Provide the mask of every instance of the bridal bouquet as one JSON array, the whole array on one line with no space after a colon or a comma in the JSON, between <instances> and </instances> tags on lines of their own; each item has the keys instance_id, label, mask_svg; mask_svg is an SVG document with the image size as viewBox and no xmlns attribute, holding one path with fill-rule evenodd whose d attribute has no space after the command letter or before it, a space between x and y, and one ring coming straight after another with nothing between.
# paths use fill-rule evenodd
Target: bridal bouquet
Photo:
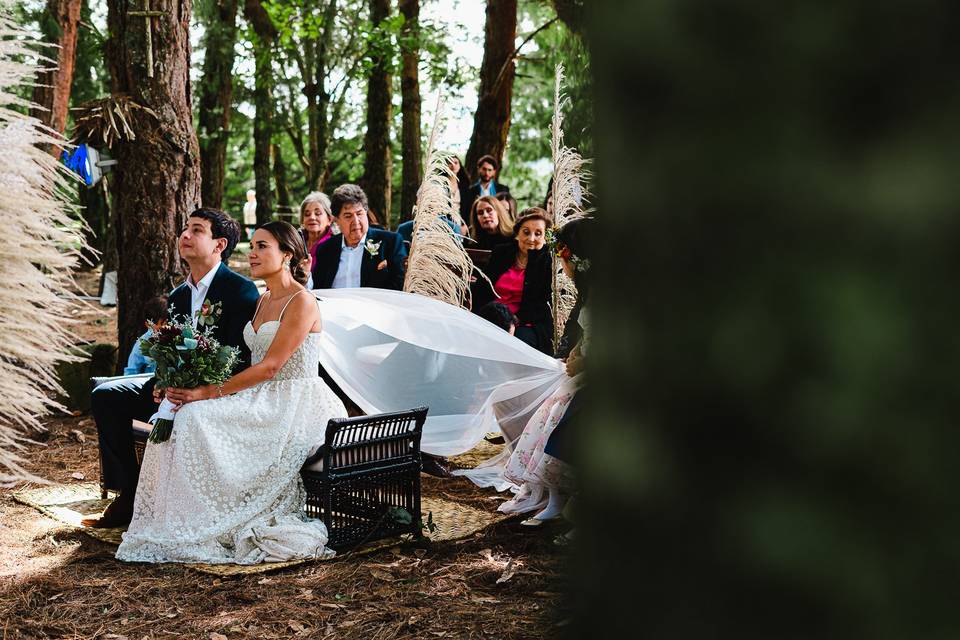
<instances>
[{"instance_id":1,"label":"bridal bouquet","mask_svg":"<svg viewBox=\"0 0 960 640\"><path fill-rule=\"evenodd\" d=\"M220 384L230 376L239 354L238 349L220 344L211 334L213 326L199 323L200 327L195 330L186 316L174 316L171 320L149 325L151 336L140 340L141 351L156 362L156 373L157 385L161 387L193 388L208 384ZM150 419L153 428L149 436L149 442L160 443L168 440L172 431L175 405L164 398L157 412Z\"/></svg>"}]
</instances>

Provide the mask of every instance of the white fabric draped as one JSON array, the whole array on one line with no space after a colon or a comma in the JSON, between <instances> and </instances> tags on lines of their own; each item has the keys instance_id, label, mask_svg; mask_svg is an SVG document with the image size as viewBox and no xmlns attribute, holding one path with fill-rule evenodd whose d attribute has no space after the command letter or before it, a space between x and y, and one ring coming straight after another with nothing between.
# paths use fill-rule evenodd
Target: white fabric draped
<instances>
[{"instance_id":1,"label":"white fabric draped","mask_svg":"<svg viewBox=\"0 0 960 640\"><path fill-rule=\"evenodd\" d=\"M430 407L423 433L422 450L435 455L448 456L463 453L474 447L486 433L502 431L508 441L515 440L538 407L567 377L561 362L534 349L489 322L461 308L415 294L371 288L313 290L319 300L323 326L320 361L333 380L366 413L379 413L425 406ZM491 469L472 479L482 485L505 487L497 469Z\"/></svg>"}]
</instances>

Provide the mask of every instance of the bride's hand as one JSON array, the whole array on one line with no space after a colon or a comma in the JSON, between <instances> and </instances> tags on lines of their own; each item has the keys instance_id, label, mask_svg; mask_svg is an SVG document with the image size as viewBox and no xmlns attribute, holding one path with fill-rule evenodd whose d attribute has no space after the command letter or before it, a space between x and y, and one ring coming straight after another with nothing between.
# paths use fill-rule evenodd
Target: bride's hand
<instances>
[{"instance_id":1,"label":"bride's hand","mask_svg":"<svg viewBox=\"0 0 960 640\"><path fill-rule=\"evenodd\" d=\"M211 385L206 385L190 389L176 388L168 388L166 391L166 398L171 402L179 406L191 402L213 398L212 390L215 388Z\"/></svg>"}]
</instances>

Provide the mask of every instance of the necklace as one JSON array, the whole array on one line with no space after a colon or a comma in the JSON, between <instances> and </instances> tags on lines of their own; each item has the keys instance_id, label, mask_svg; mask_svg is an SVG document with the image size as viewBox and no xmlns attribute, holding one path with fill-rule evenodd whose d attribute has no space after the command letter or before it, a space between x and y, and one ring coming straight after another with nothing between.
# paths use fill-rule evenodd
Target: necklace
<instances>
[{"instance_id":1,"label":"necklace","mask_svg":"<svg viewBox=\"0 0 960 640\"><path fill-rule=\"evenodd\" d=\"M527 264L527 260L525 257L522 261L519 255L518 255L515 261L516 266L520 269L524 270Z\"/></svg>"}]
</instances>

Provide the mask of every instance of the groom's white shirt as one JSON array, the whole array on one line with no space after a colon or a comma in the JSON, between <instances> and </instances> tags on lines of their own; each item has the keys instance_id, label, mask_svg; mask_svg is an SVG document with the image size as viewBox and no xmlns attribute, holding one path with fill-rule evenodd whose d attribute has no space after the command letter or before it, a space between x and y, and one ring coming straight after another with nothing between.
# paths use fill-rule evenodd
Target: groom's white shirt
<instances>
[{"instance_id":1,"label":"groom's white shirt","mask_svg":"<svg viewBox=\"0 0 960 640\"><path fill-rule=\"evenodd\" d=\"M342 238L342 247L338 269L331 286L333 288L359 288L361 285L361 270L363 254L367 238L366 233L355 247L349 247Z\"/></svg>"},{"instance_id":2,"label":"groom's white shirt","mask_svg":"<svg viewBox=\"0 0 960 640\"><path fill-rule=\"evenodd\" d=\"M189 273L185 283L191 291L191 321L194 328L196 328L198 313L205 299L210 286L219 268L221 263L217 263L195 286L192 280L192 274Z\"/></svg>"}]
</instances>

